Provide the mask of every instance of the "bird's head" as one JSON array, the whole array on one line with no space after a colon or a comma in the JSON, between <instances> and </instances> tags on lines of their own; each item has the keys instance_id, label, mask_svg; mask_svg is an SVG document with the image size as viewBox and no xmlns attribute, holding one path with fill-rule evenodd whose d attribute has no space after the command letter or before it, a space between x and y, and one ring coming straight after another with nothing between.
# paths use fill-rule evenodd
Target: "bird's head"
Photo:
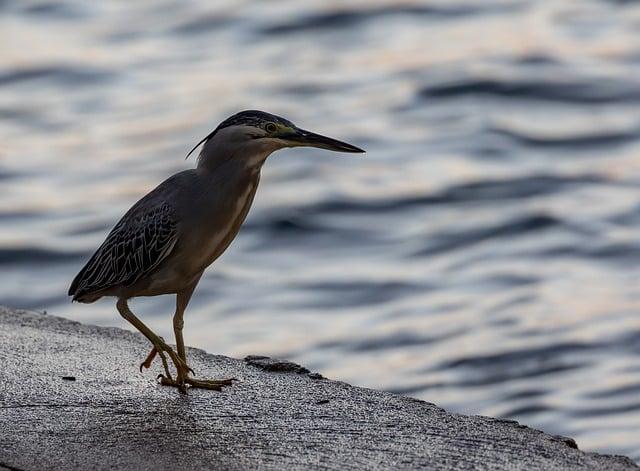
<instances>
[{"instance_id":1,"label":"bird's head","mask_svg":"<svg viewBox=\"0 0 640 471\"><path fill-rule=\"evenodd\" d=\"M249 110L240 112L226 119L212 132L197 144L189 153L187 158L199 145L205 143L200 155L200 159L206 158L207 153L236 158L243 158L249 161L262 162L268 155L277 150L289 147L315 147L338 152L361 153L365 151L353 145L299 128L290 121L272 114L255 110Z\"/></svg>"}]
</instances>

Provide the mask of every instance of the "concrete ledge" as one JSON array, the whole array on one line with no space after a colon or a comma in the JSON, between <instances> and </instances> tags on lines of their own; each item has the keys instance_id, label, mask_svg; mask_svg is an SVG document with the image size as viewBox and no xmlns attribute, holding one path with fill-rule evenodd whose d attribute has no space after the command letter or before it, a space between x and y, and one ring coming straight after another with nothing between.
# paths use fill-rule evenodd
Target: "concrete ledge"
<instances>
[{"instance_id":1,"label":"concrete ledge","mask_svg":"<svg viewBox=\"0 0 640 471\"><path fill-rule=\"evenodd\" d=\"M0 468L24 470L63 469L310 469L508 469L605 470L638 469L627 457L583 453L570 438L554 437L511 421L452 414L430 403L329 380L294 363L253 356L244 361L190 349L190 364L201 377L236 377L241 381L222 392L192 390L188 396L155 383L156 370L138 374L137 367L150 347L142 336L119 329L88 326L59 318L0 307Z\"/></svg>"}]
</instances>

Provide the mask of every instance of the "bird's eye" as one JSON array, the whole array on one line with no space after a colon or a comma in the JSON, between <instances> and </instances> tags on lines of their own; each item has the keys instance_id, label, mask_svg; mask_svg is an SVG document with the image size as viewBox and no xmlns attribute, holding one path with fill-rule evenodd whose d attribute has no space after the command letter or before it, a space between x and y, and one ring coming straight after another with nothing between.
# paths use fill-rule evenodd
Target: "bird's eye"
<instances>
[{"instance_id":1,"label":"bird's eye","mask_svg":"<svg viewBox=\"0 0 640 471\"><path fill-rule=\"evenodd\" d=\"M267 123L265 126L265 130L269 133L274 133L277 129L276 125L273 123Z\"/></svg>"}]
</instances>

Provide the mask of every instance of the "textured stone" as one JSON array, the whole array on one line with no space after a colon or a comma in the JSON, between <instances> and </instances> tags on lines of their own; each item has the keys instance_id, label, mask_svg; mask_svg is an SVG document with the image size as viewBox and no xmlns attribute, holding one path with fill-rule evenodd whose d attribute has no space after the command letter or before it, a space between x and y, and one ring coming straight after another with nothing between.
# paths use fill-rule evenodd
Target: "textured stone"
<instances>
[{"instance_id":1,"label":"textured stone","mask_svg":"<svg viewBox=\"0 0 640 471\"><path fill-rule=\"evenodd\" d=\"M189 348L190 364L201 378L236 377L240 381L223 392L192 390L187 396L153 381L158 371L137 372L138 366L148 352L149 345L141 335L119 329L89 326L46 315L0 308L0 469L36 470L49 469L126 469L149 470L176 469L419 469L555 469L559 470L586 469L638 469L628 458L580 452L572 439L552 436L507 420L453 414L427 402L328 380L294 363L254 355L242 361Z\"/></svg>"}]
</instances>

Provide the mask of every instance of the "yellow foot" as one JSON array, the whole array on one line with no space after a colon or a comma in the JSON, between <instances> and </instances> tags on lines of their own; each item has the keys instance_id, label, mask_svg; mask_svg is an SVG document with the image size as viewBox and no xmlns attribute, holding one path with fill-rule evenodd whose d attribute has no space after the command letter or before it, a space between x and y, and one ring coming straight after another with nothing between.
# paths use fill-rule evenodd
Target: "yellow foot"
<instances>
[{"instance_id":1,"label":"yellow foot","mask_svg":"<svg viewBox=\"0 0 640 471\"><path fill-rule=\"evenodd\" d=\"M153 361L158 354L161 358L166 377L171 379L172 377L169 371L167 360L163 352L168 352L173 362L178 361L178 365L183 370L196 375L193 369L188 366L182 359L175 355L169 346L164 344L158 346L154 346L143 362L141 363L139 368L141 373L145 369L149 369L151 366Z\"/></svg>"},{"instance_id":2,"label":"yellow foot","mask_svg":"<svg viewBox=\"0 0 640 471\"><path fill-rule=\"evenodd\" d=\"M197 380L187 376L183 382L168 378L163 375L158 375L161 385L177 387L181 392L186 393L187 391L186 385L188 385L192 388L207 389L212 390L221 391L224 386L232 386L234 381L238 380L234 378L219 380Z\"/></svg>"}]
</instances>

